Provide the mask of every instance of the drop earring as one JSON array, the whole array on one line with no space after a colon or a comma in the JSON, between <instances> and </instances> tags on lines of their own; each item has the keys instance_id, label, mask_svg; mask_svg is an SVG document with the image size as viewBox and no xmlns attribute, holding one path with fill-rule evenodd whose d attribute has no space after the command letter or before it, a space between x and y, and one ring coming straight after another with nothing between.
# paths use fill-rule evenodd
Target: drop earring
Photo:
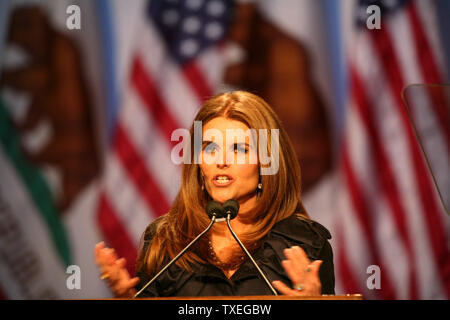
<instances>
[{"instance_id":1,"label":"drop earring","mask_svg":"<svg viewBox=\"0 0 450 320\"><path fill-rule=\"evenodd\" d=\"M261 178L259 178L259 181L257 185L257 190L256 190L258 194L262 193L263 189L263 184L262 186Z\"/></svg>"}]
</instances>

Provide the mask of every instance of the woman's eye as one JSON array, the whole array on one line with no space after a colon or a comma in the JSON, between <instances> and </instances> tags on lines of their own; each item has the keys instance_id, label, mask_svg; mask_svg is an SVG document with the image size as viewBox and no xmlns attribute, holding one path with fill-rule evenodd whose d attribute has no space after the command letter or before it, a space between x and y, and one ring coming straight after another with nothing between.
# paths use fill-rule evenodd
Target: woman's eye
<instances>
[{"instance_id":1,"label":"woman's eye","mask_svg":"<svg viewBox=\"0 0 450 320\"><path fill-rule=\"evenodd\" d=\"M239 153L246 153L248 152L248 148L246 146L240 145L235 145L234 148L234 152Z\"/></svg>"},{"instance_id":2,"label":"woman's eye","mask_svg":"<svg viewBox=\"0 0 450 320\"><path fill-rule=\"evenodd\" d=\"M213 144L211 144L207 145L204 149L204 152L209 153L211 153L217 151L217 145Z\"/></svg>"}]
</instances>

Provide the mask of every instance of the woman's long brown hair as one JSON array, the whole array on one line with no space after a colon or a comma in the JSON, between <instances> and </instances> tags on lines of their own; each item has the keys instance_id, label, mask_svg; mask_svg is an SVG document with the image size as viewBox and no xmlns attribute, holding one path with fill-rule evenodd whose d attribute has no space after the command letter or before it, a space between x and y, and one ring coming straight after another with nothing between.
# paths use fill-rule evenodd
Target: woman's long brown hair
<instances>
[{"instance_id":1,"label":"woman's long brown hair","mask_svg":"<svg viewBox=\"0 0 450 320\"><path fill-rule=\"evenodd\" d=\"M294 213L308 218L308 216L302 204L300 187L301 179L300 168L296 155L287 135L274 111L263 99L251 93L243 91L236 91L217 95L206 101L196 116L195 121L200 121L204 125L213 118L222 117L243 122L251 129L266 129L269 136L271 129L279 129L279 164L278 173L271 175L260 175L264 190L258 198L256 207L246 214L251 220L252 227L247 233L238 235L245 246L260 241L271 229L275 223L290 216ZM163 267L163 262L168 258L173 258L209 224L209 219L205 213L206 203L211 199L205 190L201 188L200 166L193 159L199 155L194 154L194 124L190 130L190 142L191 156L190 161L185 161L182 165L182 178L180 190L169 212L163 216L147 249L138 253L137 268L153 276ZM176 262L180 268L193 272L193 265L211 262L207 248L207 239L202 239L194 249L188 252ZM271 140L269 137L267 145L269 156L271 151Z\"/></svg>"}]
</instances>

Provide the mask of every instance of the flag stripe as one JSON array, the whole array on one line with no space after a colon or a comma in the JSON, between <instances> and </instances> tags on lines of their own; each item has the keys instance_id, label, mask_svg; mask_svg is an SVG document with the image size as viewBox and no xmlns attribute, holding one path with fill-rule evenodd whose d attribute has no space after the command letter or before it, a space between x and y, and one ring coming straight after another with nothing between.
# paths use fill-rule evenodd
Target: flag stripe
<instances>
[{"instance_id":1,"label":"flag stripe","mask_svg":"<svg viewBox=\"0 0 450 320\"><path fill-rule=\"evenodd\" d=\"M388 270L380 257L379 250L372 227L373 225L373 212L371 212L365 201L365 196L361 193L362 187L358 182L350 164L348 153L344 149L343 154L343 168L345 175L347 185L351 199L355 209L355 213L360 222L370 249L369 256L371 263L379 266L383 270ZM382 278L382 282L383 292L381 290L382 298L387 299L395 299L395 294L392 287L392 281L387 273L385 273Z\"/></svg>"},{"instance_id":2,"label":"flag stripe","mask_svg":"<svg viewBox=\"0 0 450 320\"><path fill-rule=\"evenodd\" d=\"M97 219L100 226L107 241L107 245L115 249L118 256L126 259L126 267L131 276L135 274L135 263L137 256L137 249L133 244L132 238L129 234L127 229L123 225L109 202L105 193L101 193L99 199L99 205Z\"/></svg>"},{"instance_id":3,"label":"flag stripe","mask_svg":"<svg viewBox=\"0 0 450 320\"><path fill-rule=\"evenodd\" d=\"M148 206L144 201L143 197L141 197L132 180L128 179L123 167L116 155L112 153L107 160L107 169L109 173L105 180L105 184L104 188L107 195L121 195L119 196L110 196L109 199L110 205L114 208L117 215L117 219L127 228L134 244L137 248L140 240L140 235L144 232L145 228L153 218L157 216Z\"/></svg>"},{"instance_id":4,"label":"flag stripe","mask_svg":"<svg viewBox=\"0 0 450 320\"><path fill-rule=\"evenodd\" d=\"M151 172L162 193L165 194L169 202L175 198L178 189L180 177L180 166L176 165L171 158L171 146L170 142L163 138L159 130L155 130L157 126L153 118L147 114L146 108L144 104L133 86L129 89L125 101L127 108L123 108L121 114L121 121L123 130L127 132L129 137L136 149L142 154L148 171Z\"/></svg>"},{"instance_id":5,"label":"flag stripe","mask_svg":"<svg viewBox=\"0 0 450 320\"><path fill-rule=\"evenodd\" d=\"M339 196L337 200L337 204L340 210L338 219L336 221L337 226L336 230L337 238L334 248L337 252L337 256L340 256L339 250L344 250L347 263L343 265L344 268L347 264L347 270L341 270L337 267L337 272L340 276L340 284L345 286L347 280L346 276L342 276L342 272L347 272L351 270L354 279L358 279L359 292L368 298L378 298L378 293L367 289L362 280L367 277L366 268L374 262L371 259L371 252L369 244L360 220L357 217L356 209L345 178L343 159L343 152L340 155L340 169L339 174L341 186ZM351 135L357 128L358 121L353 121L352 126L347 128L346 136ZM361 133L362 141L366 141ZM342 149L349 148L350 144ZM350 115L357 116L354 112ZM335 289L339 292L339 287ZM360 239L355 242L354 239ZM344 290L343 293L349 292ZM352 150L348 149L349 153Z\"/></svg>"},{"instance_id":6,"label":"flag stripe","mask_svg":"<svg viewBox=\"0 0 450 320\"><path fill-rule=\"evenodd\" d=\"M411 270L410 278L411 298L417 298L416 269L414 254L412 247L412 242L409 235L406 220L405 210L400 201L400 197L394 174L387 156L382 146L381 140L376 129L375 123L373 121L374 117L371 113L374 107L366 95L363 84L354 69L350 66L350 75L351 85L353 89L353 94L355 98L355 104L366 128L374 151L376 171L380 173L379 177L380 189L387 199L397 227L408 253Z\"/></svg>"},{"instance_id":7,"label":"flag stripe","mask_svg":"<svg viewBox=\"0 0 450 320\"><path fill-rule=\"evenodd\" d=\"M142 39L139 43L137 51L142 53L139 57L143 67L149 75L152 75L154 83L157 87L161 100L165 101L165 106L169 108L168 111L174 118L176 123L180 125L184 128L189 128L199 108L201 101L197 98L197 94L192 91L192 86L188 83L188 79L183 73L183 71L177 63L171 59L170 54L166 49L160 38L153 28L151 23L149 23L150 27L142 31ZM151 51L151 55L145 54ZM210 70L215 69L210 66Z\"/></svg>"},{"instance_id":8,"label":"flag stripe","mask_svg":"<svg viewBox=\"0 0 450 320\"><path fill-rule=\"evenodd\" d=\"M439 70L437 67L437 61L433 54L430 44L422 28L420 28L421 23L420 23L416 8L413 2L408 7L408 11L411 22L411 26L415 40L415 49L418 54L419 66L427 84L434 84L443 83ZM446 141L449 152L450 150L450 127L447 110L445 110L446 100L445 96L443 94L443 90L437 90L430 88L429 93L433 102L431 105L436 115L442 129L442 132Z\"/></svg>"},{"instance_id":9,"label":"flag stripe","mask_svg":"<svg viewBox=\"0 0 450 320\"><path fill-rule=\"evenodd\" d=\"M19 135L14 126L0 98L0 144L3 148L12 165L14 166L27 189L34 203L47 226L54 245L63 263L66 265L72 264L71 248L66 230L61 220L49 187L44 177L39 169L27 160L22 151Z\"/></svg>"},{"instance_id":10,"label":"flag stripe","mask_svg":"<svg viewBox=\"0 0 450 320\"><path fill-rule=\"evenodd\" d=\"M405 130L407 134L407 140L415 171L416 180L419 190L419 196L424 207L428 230L428 235L431 239L432 247L436 261L439 261L439 272L443 282L448 276L442 262L450 258L443 258L448 255L446 251L446 245L444 233L440 219L438 215L438 207L436 203L436 195L430 183L429 175L424 164L421 153L416 143L414 134L410 125L409 120L401 100L400 93L404 86L401 70L399 67L398 59L393 49L392 42L389 34L385 28L371 31L370 33L384 72L387 76L389 87L395 100L395 107L399 113ZM450 289L448 284L446 288L448 296L450 296Z\"/></svg>"},{"instance_id":11,"label":"flag stripe","mask_svg":"<svg viewBox=\"0 0 450 320\"><path fill-rule=\"evenodd\" d=\"M441 78L445 78L447 67L448 60L445 56L445 51L444 51L442 42L443 36L449 36L446 34L441 32L439 25L439 17L438 11L441 6L437 3L441 0L425 1L419 1L415 0L414 3L416 12L423 31L430 45L430 49L433 53L434 58L435 57L439 72L441 74Z\"/></svg>"},{"instance_id":12,"label":"flag stripe","mask_svg":"<svg viewBox=\"0 0 450 320\"><path fill-rule=\"evenodd\" d=\"M169 142L173 131L180 127L170 113L168 108L158 92L158 88L154 84L153 80L143 66L140 57L135 57L132 69L132 82L137 91L144 102L147 110L149 112L149 116L153 117L154 121L158 126L164 138Z\"/></svg>"},{"instance_id":13,"label":"flag stripe","mask_svg":"<svg viewBox=\"0 0 450 320\"><path fill-rule=\"evenodd\" d=\"M343 233L346 228L344 225L339 228L337 228L335 236L340 250L337 250L337 258L336 256L338 273L339 277L343 280L342 283L345 294L359 294L363 291L361 285L363 285L354 275L357 273L352 269L352 265L356 265L350 263L347 255L347 251L350 248L343 238Z\"/></svg>"},{"instance_id":14,"label":"flag stripe","mask_svg":"<svg viewBox=\"0 0 450 320\"><path fill-rule=\"evenodd\" d=\"M115 144L115 149L122 164L127 172L129 177L134 183L140 194L147 203L150 209L158 216L168 212L169 207L169 203L165 196L161 191L158 185L151 174L147 169L141 155L138 152L130 140L127 133L123 129L121 124L118 124L116 129Z\"/></svg>"},{"instance_id":15,"label":"flag stripe","mask_svg":"<svg viewBox=\"0 0 450 320\"><path fill-rule=\"evenodd\" d=\"M199 69L197 65L195 59L187 64L182 68L184 76L185 76L191 86L191 87L196 94L200 101L204 101L208 99L212 94L212 90L210 86L206 80L203 74Z\"/></svg>"}]
</instances>

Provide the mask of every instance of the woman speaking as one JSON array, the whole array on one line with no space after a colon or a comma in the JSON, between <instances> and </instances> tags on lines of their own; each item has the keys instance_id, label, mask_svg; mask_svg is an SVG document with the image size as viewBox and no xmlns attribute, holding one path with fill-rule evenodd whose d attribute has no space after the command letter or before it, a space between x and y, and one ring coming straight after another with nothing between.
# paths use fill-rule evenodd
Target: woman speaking
<instances>
[{"instance_id":1,"label":"woman speaking","mask_svg":"<svg viewBox=\"0 0 450 320\"><path fill-rule=\"evenodd\" d=\"M332 237L324 227L310 219L302 204L300 167L288 137L277 116L269 105L258 96L244 91L235 91L218 95L206 101L196 116L190 131L190 141L184 153L181 186L169 212L149 224L142 237L136 267L136 277L132 279L124 267L126 261L118 258L113 249L106 248L102 242L96 245L95 254L102 276L107 282L116 297L133 297L139 290L139 297L172 296L195 296L262 295L273 294L269 284L262 279L261 271L278 293L289 295L307 295L334 294L334 273L332 249L328 241ZM230 226L254 260L248 258L225 222L218 222L183 255L153 282L147 286L148 281L152 278L209 225L210 219L205 212L206 205L212 200L222 204L231 199L237 200L239 207L236 218L230 221ZM196 124L201 124L201 132L196 132Z\"/></svg>"}]
</instances>

